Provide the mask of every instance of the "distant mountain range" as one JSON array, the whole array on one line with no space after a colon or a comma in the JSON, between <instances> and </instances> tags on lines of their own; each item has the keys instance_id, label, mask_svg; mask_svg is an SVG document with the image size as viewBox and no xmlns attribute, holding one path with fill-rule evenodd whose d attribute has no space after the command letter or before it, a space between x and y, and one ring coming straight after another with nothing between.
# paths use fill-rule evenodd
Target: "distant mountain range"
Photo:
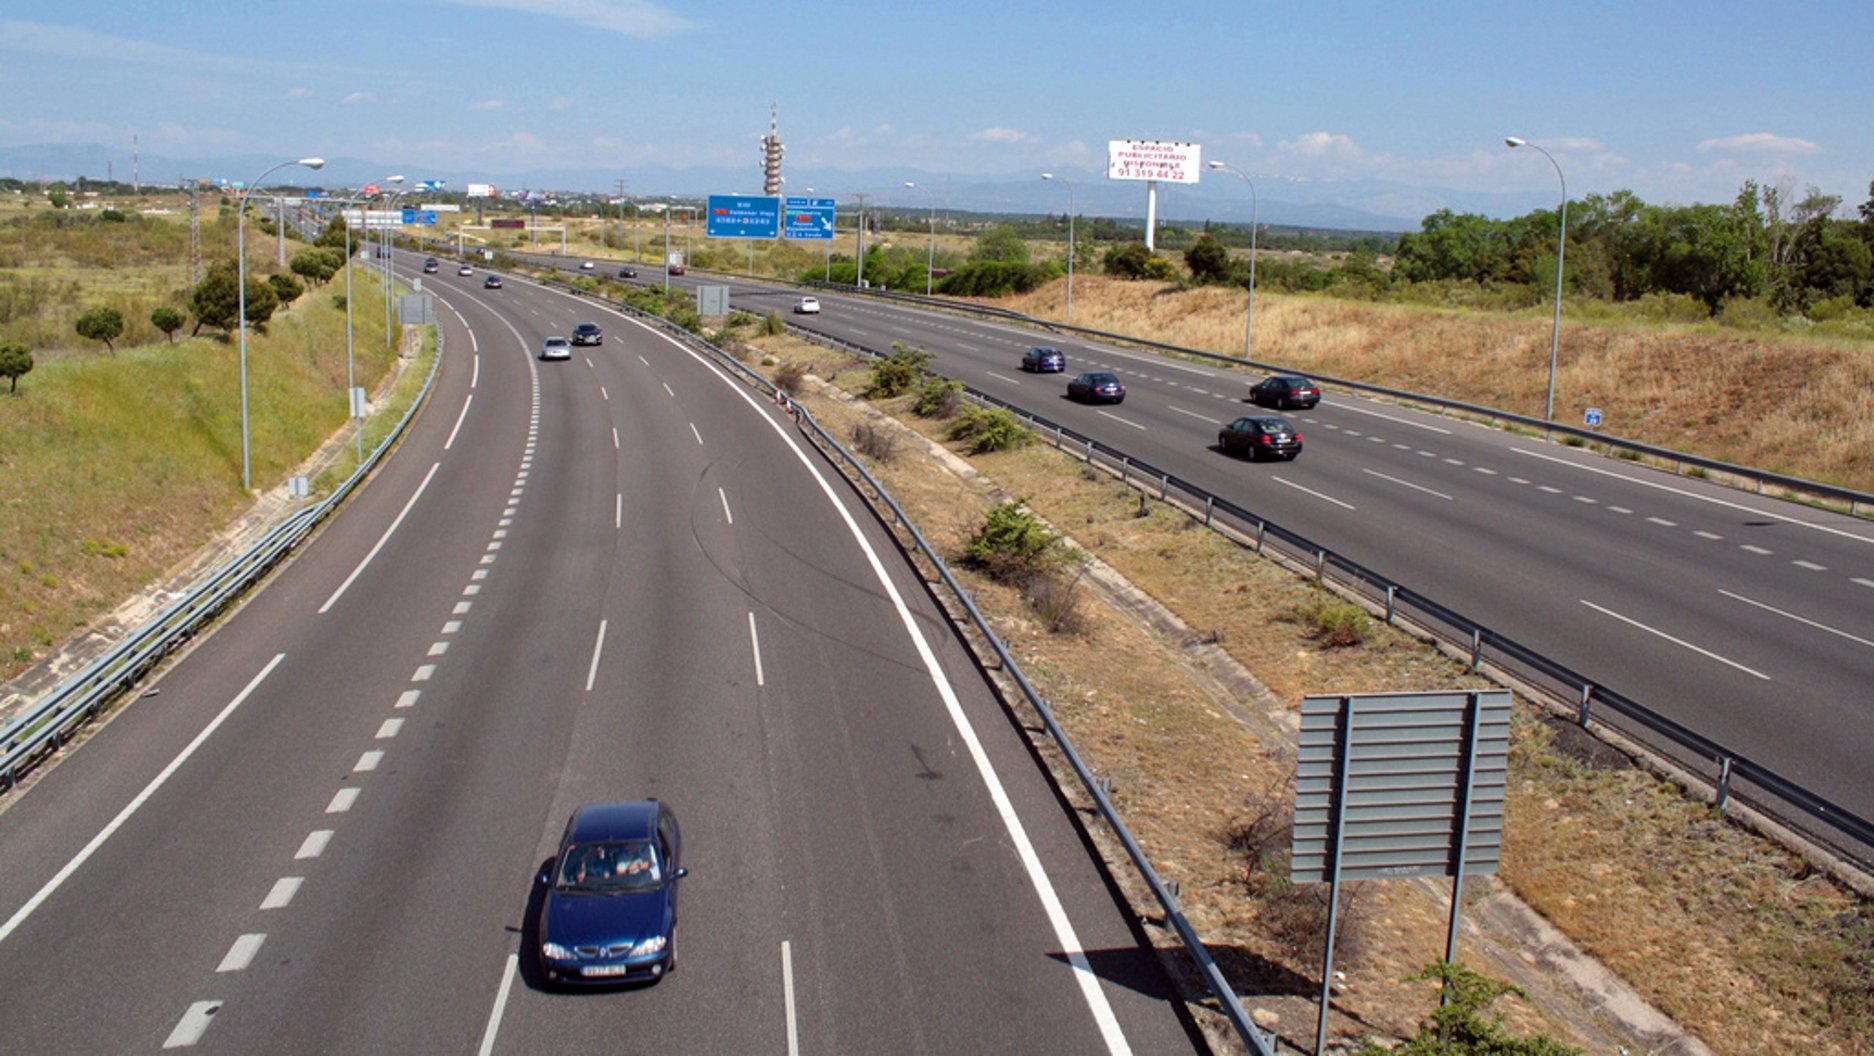
<instances>
[{"instance_id":1,"label":"distant mountain range","mask_svg":"<svg viewBox=\"0 0 1874 1056\"><path fill-rule=\"evenodd\" d=\"M844 205L863 193L869 203L904 210L923 210L931 203L920 188L930 188L940 210L1037 215L1066 213L1069 197L1064 181L1072 180L1074 205L1079 215L1144 220L1147 196L1144 183L1107 180L1103 171L1059 170L1051 183L1034 174L943 174L908 168L878 168L854 171L789 167L784 193L836 197ZM1257 218L1263 225L1382 232L1418 230L1424 217L1441 209L1503 218L1555 206L1550 195L1470 192L1376 180L1316 181L1257 176ZM412 181L440 179L456 191L473 182L493 183L503 193L525 189L584 194L609 194L625 178L627 195L636 199L759 192L759 172L753 167L638 168L613 170L584 167L537 168L504 173L430 170L420 166L350 158L331 158L322 170L281 169L269 182L336 188L360 186L399 172ZM133 160L128 151L95 145L44 144L0 147L0 175L25 180L113 179L131 183ZM1243 182L1231 174L1209 173L1200 185L1160 184L1157 215L1162 223L1248 223L1252 205ZM246 182L282 159L255 155L184 158L145 154L138 160L136 177L145 186L173 186L185 178Z\"/></svg>"}]
</instances>

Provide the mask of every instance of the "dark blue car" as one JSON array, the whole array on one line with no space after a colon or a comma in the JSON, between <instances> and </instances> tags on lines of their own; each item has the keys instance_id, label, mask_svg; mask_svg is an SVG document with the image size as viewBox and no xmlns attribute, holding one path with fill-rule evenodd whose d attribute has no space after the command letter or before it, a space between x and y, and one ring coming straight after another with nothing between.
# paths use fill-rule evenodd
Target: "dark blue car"
<instances>
[{"instance_id":1,"label":"dark blue car","mask_svg":"<svg viewBox=\"0 0 1874 1056\"><path fill-rule=\"evenodd\" d=\"M1024 371L1035 372L1065 372L1065 359L1063 353L1057 348L1046 346L1036 346L1024 353L1020 366Z\"/></svg>"},{"instance_id":2,"label":"dark blue car","mask_svg":"<svg viewBox=\"0 0 1874 1056\"><path fill-rule=\"evenodd\" d=\"M546 888L538 917L539 963L544 977L552 982L570 984L609 984L657 981L676 967L674 931L677 919L679 881L688 874L681 862L681 845L676 818L667 806L654 799L582 806L569 819L556 856L538 879Z\"/></svg>"}]
</instances>

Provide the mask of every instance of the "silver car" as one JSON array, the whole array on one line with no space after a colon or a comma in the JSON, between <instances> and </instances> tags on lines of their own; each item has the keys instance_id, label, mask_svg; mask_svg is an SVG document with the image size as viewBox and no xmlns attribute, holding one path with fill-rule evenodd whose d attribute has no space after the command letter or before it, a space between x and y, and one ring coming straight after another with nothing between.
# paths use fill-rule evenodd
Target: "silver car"
<instances>
[{"instance_id":1,"label":"silver car","mask_svg":"<svg viewBox=\"0 0 1874 1056\"><path fill-rule=\"evenodd\" d=\"M568 338L561 336L553 336L546 338L538 357L543 360L568 360L572 358L572 345Z\"/></svg>"}]
</instances>

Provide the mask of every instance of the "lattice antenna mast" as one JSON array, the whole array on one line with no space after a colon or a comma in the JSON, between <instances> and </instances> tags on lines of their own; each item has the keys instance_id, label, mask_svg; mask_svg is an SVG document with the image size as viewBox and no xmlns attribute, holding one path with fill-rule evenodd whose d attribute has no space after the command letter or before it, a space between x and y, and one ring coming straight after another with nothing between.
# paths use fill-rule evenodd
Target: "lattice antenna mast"
<instances>
[{"instance_id":1,"label":"lattice antenna mast","mask_svg":"<svg viewBox=\"0 0 1874 1056\"><path fill-rule=\"evenodd\" d=\"M781 167L786 148L778 132L778 104L771 104L771 125L769 133L760 141L763 158L764 186L764 194L770 196L778 195L782 184Z\"/></svg>"},{"instance_id":2,"label":"lattice antenna mast","mask_svg":"<svg viewBox=\"0 0 1874 1056\"><path fill-rule=\"evenodd\" d=\"M186 178L181 182L189 197L188 209L189 217L189 286L192 291L201 282L202 257L201 246L198 184L196 180Z\"/></svg>"}]
</instances>

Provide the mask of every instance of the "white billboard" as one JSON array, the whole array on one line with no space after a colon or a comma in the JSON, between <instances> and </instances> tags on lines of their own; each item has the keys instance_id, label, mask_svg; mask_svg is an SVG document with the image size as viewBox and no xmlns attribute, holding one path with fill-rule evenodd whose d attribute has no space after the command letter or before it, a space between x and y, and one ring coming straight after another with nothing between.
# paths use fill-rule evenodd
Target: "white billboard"
<instances>
[{"instance_id":1,"label":"white billboard","mask_svg":"<svg viewBox=\"0 0 1874 1056\"><path fill-rule=\"evenodd\" d=\"M468 183L467 188L467 198L490 198L495 196L496 192L495 185L488 183Z\"/></svg>"},{"instance_id":2,"label":"white billboard","mask_svg":"<svg viewBox=\"0 0 1874 1056\"><path fill-rule=\"evenodd\" d=\"M1201 159L1201 144L1167 141L1116 140L1109 142L1108 178L1118 180L1149 180L1194 184L1200 181Z\"/></svg>"}]
</instances>

